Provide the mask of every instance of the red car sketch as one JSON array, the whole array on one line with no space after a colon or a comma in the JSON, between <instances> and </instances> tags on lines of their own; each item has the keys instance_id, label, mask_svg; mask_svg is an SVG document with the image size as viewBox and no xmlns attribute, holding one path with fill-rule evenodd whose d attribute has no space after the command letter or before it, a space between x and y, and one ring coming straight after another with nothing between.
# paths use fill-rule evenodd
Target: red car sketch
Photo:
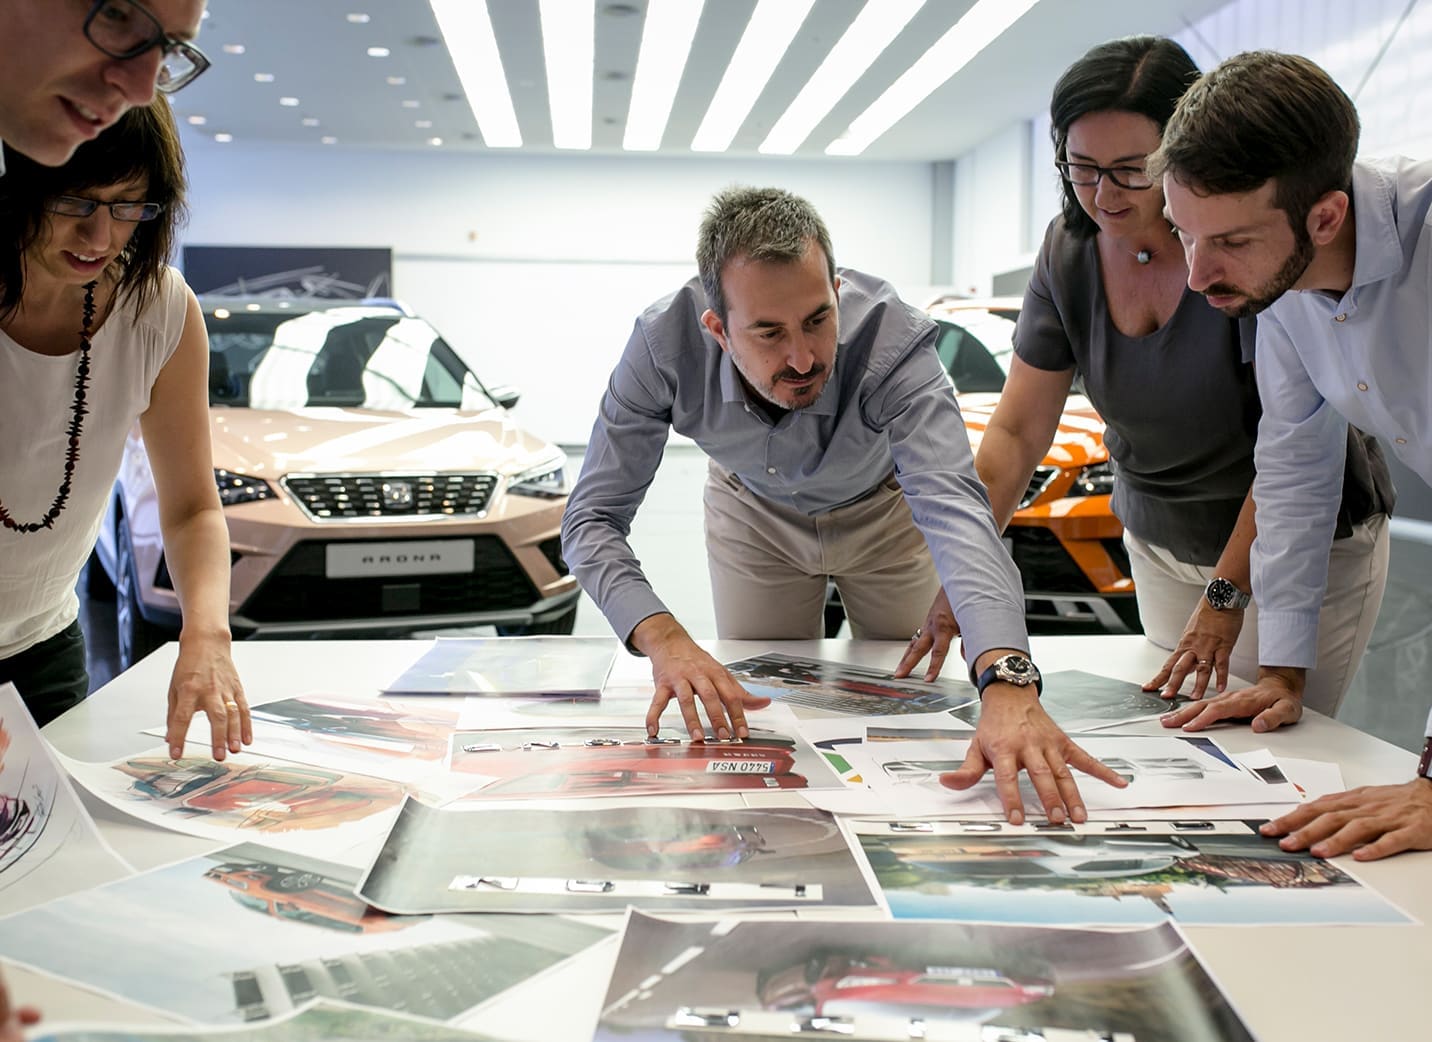
<instances>
[{"instance_id":1,"label":"red car sketch","mask_svg":"<svg viewBox=\"0 0 1432 1042\"><path fill-rule=\"evenodd\" d=\"M426 918L392 916L372 908L363 901L318 874L265 863L239 862L216 865L205 872L203 877L229 889L231 897L245 908L272 917L345 932L374 933L402 929Z\"/></svg>"}]
</instances>

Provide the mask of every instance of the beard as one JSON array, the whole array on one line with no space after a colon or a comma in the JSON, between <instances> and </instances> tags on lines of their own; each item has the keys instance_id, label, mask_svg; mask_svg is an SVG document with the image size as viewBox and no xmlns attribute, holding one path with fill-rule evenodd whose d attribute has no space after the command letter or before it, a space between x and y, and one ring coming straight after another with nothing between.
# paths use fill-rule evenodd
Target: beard
<instances>
[{"instance_id":1,"label":"beard","mask_svg":"<svg viewBox=\"0 0 1432 1042\"><path fill-rule=\"evenodd\" d=\"M793 411L811 406L819 400L829 385L829 371L834 369L835 357L829 364L817 363L804 374L788 368L773 375L768 382L760 382L747 372L740 358L733 353L733 360L746 386L764 401L781 409ZM815 380L809 388L801 388L791 393L785 398L780 397L782 383L813 378Z\"/></svg>"},{"instance_id":2,"label":"beard","mask_svg":"<svg viewBox=\"0 0 1432 1042\"><path fill-rule=\"evenodd\" d=\"M1216 283L1206 288L1203 292L1206 296L1240 296L1244 298L1243 302L1230 308L1217 309L1229 317L1240 319L1254 316L1265 310L1298 282L1311 262L1316 252L1315 247L1306 228L1299 225L1293 228L1295 241L1293 249L1273 277L1265 284L1252 292L1227 283Z\"/></svg>"}]
</instances>

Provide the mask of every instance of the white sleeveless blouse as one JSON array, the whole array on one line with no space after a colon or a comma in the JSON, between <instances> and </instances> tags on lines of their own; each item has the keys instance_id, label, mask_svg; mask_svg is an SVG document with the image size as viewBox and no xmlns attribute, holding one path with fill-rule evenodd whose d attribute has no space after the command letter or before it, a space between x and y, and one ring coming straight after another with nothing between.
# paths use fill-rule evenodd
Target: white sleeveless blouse
<instances>
[{"instance_id":1,"label":"white sleeveless blouse","mask_svg":"<svg viewBox=\"0 0 1432 1042\"><path fill-rule=\"evenodd\" d=\"M131 302L121 303L92 338L87 406L70 496L52 528L23 535L0 525L0 659L9 657L59 633L78 617L77 578L94 544L120 464L127 434L148 406L152 386L178 345L186 314L186 286L179 272L168 268L156 297L136 316ZM48 512L63 478L78 361L81 314L75 314L75 351L57 358L27 351L0 330L0 501L16 523L38 522Z\"/></svg>"}]
</instances>

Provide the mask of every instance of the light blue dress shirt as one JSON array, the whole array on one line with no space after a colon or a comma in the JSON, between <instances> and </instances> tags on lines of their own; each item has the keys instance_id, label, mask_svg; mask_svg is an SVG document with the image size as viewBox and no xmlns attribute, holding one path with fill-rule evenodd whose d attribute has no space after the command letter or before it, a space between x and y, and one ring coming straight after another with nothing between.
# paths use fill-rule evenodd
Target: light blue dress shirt
<instances>
[{"instance_id":1,"label":"light blue dress shirt","mask_svg":"<svg viewBox=\"0 0 1432 1042\"><path fill-rule=\"evenodd\" d=\"M1264 409L1255 449L1257 528L1251 559L1254 595L1259 608L1259 661L1266 666L1312 667L1315 663L1318 616L1326 585L1329 553L1342 487L1348 422L1371 434L1432 485L1432 224L1432 163L1399 159L1355 164L1352 197L1356 253L1351 287L1339 298L1319 291L1289 291L1259 316L1256 349L1257 381Z\"/></svg>"},{"instance_id":2,"label":"light blue dress shirt","mask_svg":"<svg viewBox=\"0 0 1432 1042\"><path fill-rule=\"evenodd\" d=\"M642 572L627 540L633 518L658 468L670 428L688 436L757 495L813 516L862 499L894 471L928 545L961 630L968 662L994 647L1028 650L1021 582L996 530L986 491L975 473L969 441L949 381L933 348L937 328L931 319L901 301L888 283L849 269L840 273L838 349L832 375L817 402L772 421L749 397L732 362L699 320L707 302L697 279L643 312L604 393L580 478L572 492L562 525L563 557L624 642L642 619L667 610Z\"/></svg>"}]
</instances>

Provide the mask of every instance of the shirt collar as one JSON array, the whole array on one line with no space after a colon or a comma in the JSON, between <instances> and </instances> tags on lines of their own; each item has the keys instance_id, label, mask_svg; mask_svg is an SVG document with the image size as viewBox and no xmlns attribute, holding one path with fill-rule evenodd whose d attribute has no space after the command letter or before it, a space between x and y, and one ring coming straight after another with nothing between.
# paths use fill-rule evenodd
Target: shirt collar
<instances>
[{"instance_id":1,"label":"shirt collar","mask_svg":"<svg viewBox=\"0 0 1432 1042\"><path fill-rule=\"evenodd\" d=\"M1404 257L1393 209L1394 182L1388 172L1364 163L1354 163L1352 194L1356 252L1351 289L1395 276L1403 269Z\"/></svg>"}]
</instances>

